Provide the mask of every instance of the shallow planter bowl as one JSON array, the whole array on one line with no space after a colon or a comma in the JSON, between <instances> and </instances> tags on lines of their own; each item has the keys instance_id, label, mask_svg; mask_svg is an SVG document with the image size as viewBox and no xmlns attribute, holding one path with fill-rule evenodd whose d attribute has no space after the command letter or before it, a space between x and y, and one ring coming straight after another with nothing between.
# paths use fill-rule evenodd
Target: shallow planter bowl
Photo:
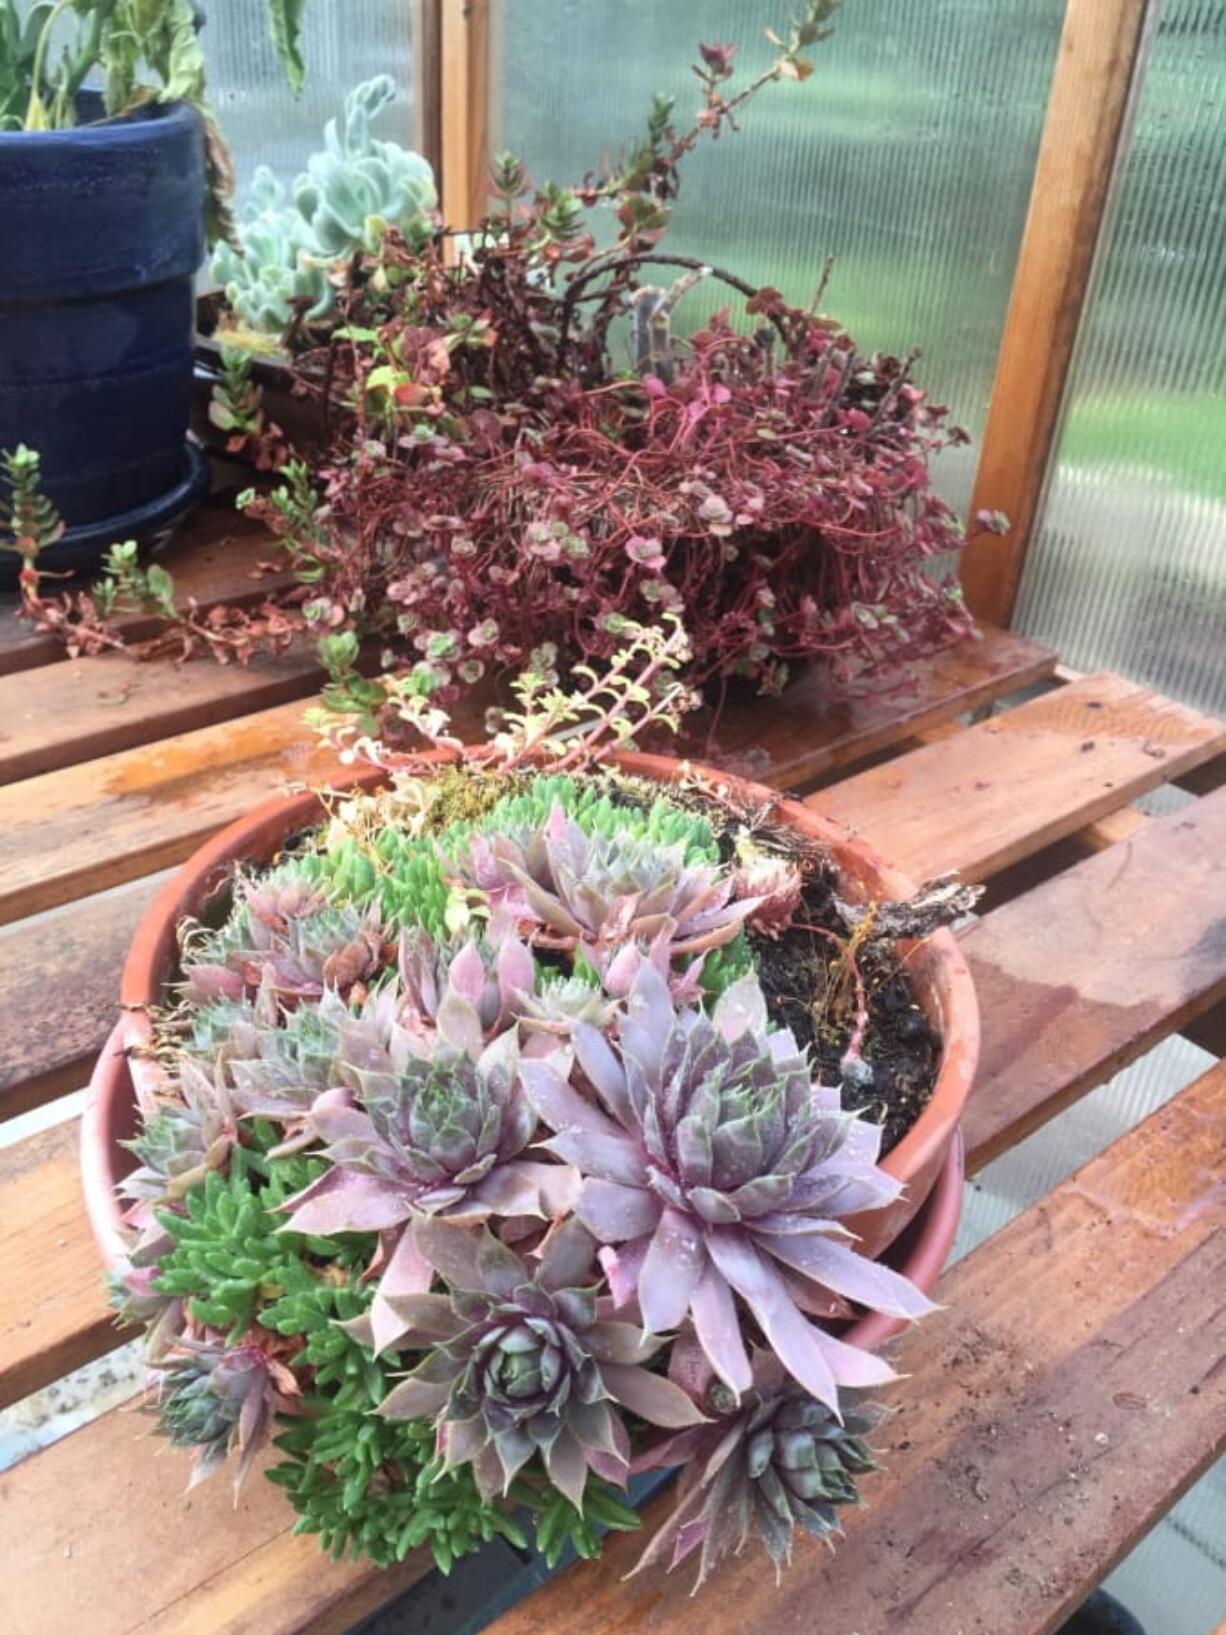
<instances>
[{"instance_id":1,"label":"shallow planter bowl","mask_svg":"<svg viewBox=\"0 0 1226 1635\"><path fill-rule=\"evenodd\" d=\"M137 929L121 979L122 1043L128 1054L136 1104L150 1105L164 1081L163 1071L147 1052L152 1038L152 1013L164 1002L177 973L178 927L184 918L199 917L208 902L230 880L235 863L270 863L289 838L323 817L321 796L305 792L273 800L234 822L199 849L161 889ZM907 1227L933 1189L949 1157L976 1066L979 1040L978 1012L969 969L953 935L944 929L914 948L907 966L917 998L942 1038L942 1055L931 1098L917 1120L883 1161L884 1170L904 1183L900 1198L885 1208L849 1218L845 1224L859 1237L862 1251L876 1259ZM775 819L824 847L839 870L843 892L852 899L905 898L914 893L914 883L881 861L871 849L838 824L760 784L667 757L627 752L610 758L621 770L665 785L685 777L727 794L747 812L771 806ZM109 1080L95 1085L94 1106L83 1130L83 1162L91 1195L91 1221L109 1260L120 1229L120 1210L114 1188L136 1161L119 1139L135 1132L133 1096ZM341 788L377 787L384 775L373 769L347 780ZM105 1100L127 1094L128 1106L114 1109Z\"/></svg>"}]
</instances>

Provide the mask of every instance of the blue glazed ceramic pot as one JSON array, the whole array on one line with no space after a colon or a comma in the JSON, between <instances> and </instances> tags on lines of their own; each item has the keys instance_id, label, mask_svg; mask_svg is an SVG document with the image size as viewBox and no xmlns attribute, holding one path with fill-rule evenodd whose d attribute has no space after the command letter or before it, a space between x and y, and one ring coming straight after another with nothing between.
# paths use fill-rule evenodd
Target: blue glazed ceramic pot
<instances>
[{"instance_id":1,"label":"blue glazed ceramic pot","mask_svg":"<svg viewBox=\"0 0 1226 1635\"><path fill-rule=\"evenodd\" d=\"M5 251L0 256L0 449L23 442L40 452L45 489L69 525L64 539L41 558L46 568L88 567L114 539L155 537L207 488L205 462L186 440L192 378L194 275L204 253L205 161L200 114L184 104L150 105L127 117L104 123L101 97L86 93L78 101L80 124L71 130L0 133L0 213Z\"/></svg>"}]
</instances>

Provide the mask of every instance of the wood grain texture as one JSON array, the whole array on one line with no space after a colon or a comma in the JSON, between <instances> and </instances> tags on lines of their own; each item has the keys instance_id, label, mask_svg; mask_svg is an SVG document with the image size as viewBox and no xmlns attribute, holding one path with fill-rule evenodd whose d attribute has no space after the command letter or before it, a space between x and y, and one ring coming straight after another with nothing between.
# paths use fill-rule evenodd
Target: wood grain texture
<instances>
[{"instance_id":1,"label":"wood grain texture","mask_svg":"<svg viewBox=\"0 0 1226 1635\"><path fill-rule=\"evenodd\" d=\"M1091 857L998 909L963 934L962 947L971 965L984 1023L979 1072L962 1125L973 1165L979 1167L1226 996L1226 789L1167 817L1153 820L1134 838Z\"/></svg>"},{"instance_id":2,"label":"wood grain texture","mask_svg":"<svg viewBox=\"0 0 1226 1635\"><path fill-rule=\"evenodd\" d=\"M798 1635L819 1628L833 1635L1048 1635L1212 1461L1226 1431L1226 1310L1220 1300L1226 1274L1226 1067L1219 1066L954 1267L939 1286L945 1309L919 1326L900 1346L897 1365L910 1377L889 1393L898 1410L881 1437L885 1470L864 1482L866 1508L846 1514L846 1537L832 1554L803 1535L780 1586L756 1549L726 1562L706 1593L690 1600L691 1573L650 1571L625 1582L642 1540L620 1535L599 1562L565 1573L488 1628L487 1635L571 1635L581 1605L584 1635L715 1635L748 1629ZM668 1511L667 1495L650 1511L649 1524Z\"/></svg>"},{"instance_id":3,"label":"wood grain texture","mask_svg":"<svg viewBox=\"0 0 1226 1635\"><path fill-rule=\"evenodd\" d=\"M989 718L955 736L848 779L811 797L808 805L853 827L892 863L919 878L957 869L966 879L980 880L1102 817L1213 755L1226 745L1226 725L1113 675L1102 673L1052 691L1013 710Z\"/></svg>"},{"instance_id":4,"label":"wood grain texture","mask_svg":"<svg viewBox=\"0 0 1226 1635\"><path fill-rule=\"evenodd\" d=\"M715 757L720 764L784 789L795 789L882 750L901 745L904 740L1045 679L1055 668L1055 654L1011 633L987 627L979 640L960 643L899 680L897 689L884 696L856 700L832 701L822 677L817 671L798 678L779 699L742 698L727 705L716 735ZM703 740L690 733L681 746L694 760L712 758Z\"/></svg>"},{"instance_id":5,"label":"wood grain texture","mask_svg":"<svg viewBox=\"0 0 1226 1635\"><path fill-rule=\"evenodd\" d=\"M293 783L308 784L334 776L339 766L334 757L316 750L303 723L303 703L293 703L32 778L0 789L0 826L6 837L0 863L0 924L182 861L207 834Z\"/></svg>"},{"instance_id":6,"label":"wood grain texture","mask_svg":"<svg viewBox=\"0 0 1226 1635\"><path fill-rule=\"evenodd\" d=\"M220 665L206 657L181 666L163 662L144 663L117 653L44 665L36 671L0 677L0 785L266 709L316 692L323 678L313 644L303 642L281 656L256 655L248 665Z\"/></svg>"},{"instance_id":7,"label":"wood grain texture","mask_svg":"<svg viewBox=\"0 0 1226 1635\"><path fill-rule=\"evenodd\" d=\"M289 575L261 573L258 566L263 558L271 555L271 536L261 525L234 511L232 490L216 493L195 515L190 522L158 555L157 560L172 573L181 602L193 597L202 608L219 603L248 604L262 600L273 588L290 583ZM41 635L16 616L17 597L8 592L0 597L0 676L29 669L63 659L63 645L51 635ZM131 641L147 638L165 626L165 621L153 615L130 615L117 621L117 626Z\"/></svg>"},{"instance_id":8,"label":"wood grain texture","mask_svg":"<svg viewBox=\"0 0 1226 1635\"><path fill-rule=\"evenodd\" d=\"M489 133L488 104L488 66L489 0L441 0L441 200L443 217L449 226L462 230L471 229L483 216L488 193Z\"/></svg>"},{"instance_id":9,"label":"wood grain texture","mask_svg":"<svg viewBox=\"0 0 1226 1635\"><path fill-rule=\"evenodd\" d=\"M335 774L336 761L311 747L300 704L291 703L23 780L0 790L0 823L7 840L0 862L0 924L181 861L208 833L291 782L308 783ZM752 743L766 759L766 776L784 781L839 754L851 756L869 742L904 735L904 719L895 712L893 724L876 714L833 718L826 743L799 704L767 713L757 701L727 712L724 724L728 749L718 751L721 759L736 756L737 746ZM1043 651L1005 638L997 650L1008 662L973 666L971 680L961 663L956 671L962 682L929 693L926 708L956 713L969 696L987 696L1049 659ZM804 718L810 721L808 739L802 742Z\"/></svg>"},{"instance_id":10,"label":"wood grain texture","mask_svg":"<svg viewBox=\"0 0 1226 1635\"><path fill-rule=\"evenodd\" d=\"M0 1579L0 1627L33 1635L249 1635L339 1635L425 1573L429 1564L419 1553L386 1572L328 1561L313 1538L291 1536L286 1516L292 1516L282 1493L254 1470L236 1506L225 1476L185 1493L188 1460L152 1434L152 1421L126 1407L110 1413L0 1477L0 1544L6 1569Z\"/></svg>"},{"instance_id":11,"label":"wood grain texture","mask_svg":"<svg viewBox=\"0 0 1226 1635\"><path fill-rule=\"evenodd\" d=\"M1158 9L1146 0L1069 0L1067 8L1003 334L969 514L1002 510L1011 523L1005 536L978 535L962 553L961 576L968 601L975 614L1008 625L1045 477L1071 357L1128 112L1147 16Z\"/></svg>"},{"instance_id":12,"label":"wood grain texture","mask_svg":"<svg viewBox=\"0 0 1226 1635\"><path fill-rule=\"evenodd\" d=\"M75 1118L0 1151L0 1219L4 1224L4 1254L0 1258L0 1406L11 1403L132 1337L118 1329L106 1301L101 1265L86 1222L81 1195L77 1155L79 1124Z\"/></svg>"},{"instance_id":13,"label":"wood grain texture","mask_svg":"<svg viewBox=\"0 0 1226 1635\"><path fill-rule=\"evenodd\" d=\"M115 1023L119 975L136 924L161 880L155 878L138 880L120 891L66 905L46 917L0 929L0 1121L85 1085L95 1058ZM48 994L54 994L54 1017L48 1015Z\"/></svg>"}]
</instances>

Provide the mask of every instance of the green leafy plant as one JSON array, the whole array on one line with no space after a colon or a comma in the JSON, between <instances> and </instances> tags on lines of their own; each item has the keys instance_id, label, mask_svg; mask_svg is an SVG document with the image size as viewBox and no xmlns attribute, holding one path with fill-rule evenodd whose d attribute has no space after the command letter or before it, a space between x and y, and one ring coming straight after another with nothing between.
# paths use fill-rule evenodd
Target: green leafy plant
<instances>
[{"instance_id":1,"label":"green leafy plant","mask_svg":"<svg viewBox=\"0 0 1226 1635\"><path fill-rule=\"evenodd\" d=\"M184 101L199 109L206 121L210 191L210 229L215 238L228 231L232 170L225 146L206 101L205 64L198 40L198 17L190 0L40 0L22 20L15 0L0 0L0 132L66 129L78 123L77 97L91 73L101 75L106 118L118 118L150 102ZM300 50L300 26L305 0L265 0L272 41L290 86L296 91L302 87L304 71ZM72 38L63 42L64 28L72 24Z\"/></svg>"},{"instance_id":2,"label":"green leafy plant","mask_svg":"<svg viewBox=\"0 0 1226 1635\"><path fill-rule=\"evenodd\" d=\"M64 522L51 501L41 490L40 458L37 452L21 444L14 450L0 452L0 467L8 494L0 490L0 548L16 552L27 567L33 567L40 552L54 544L63 534Z\"/></svg>"}]
</instances>

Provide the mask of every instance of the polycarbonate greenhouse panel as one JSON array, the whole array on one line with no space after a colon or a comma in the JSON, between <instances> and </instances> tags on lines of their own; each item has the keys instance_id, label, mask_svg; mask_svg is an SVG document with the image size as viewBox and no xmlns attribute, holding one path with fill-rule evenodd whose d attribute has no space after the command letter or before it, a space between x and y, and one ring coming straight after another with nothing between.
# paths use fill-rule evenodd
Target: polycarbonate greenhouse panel
<instances>
[{"instance_id":1,"label":"polycarbonate greenhouse panel","mask_svg":"<svg viewBox=\"0 0 1226 1635\"><path fill-rule=\"evenodd\" d=\"M283 182L290 182L321 143L325 121L341 113L346 92L355 84L382 72L392 75L398 86L397 100L382 114L376 133L413 147L413 68L410 0L312 0L303 8L302 51L306 67L306 85L298 97L286 85L270 41L265 0L206 0L202 44L207 63L209 99L233 153L239 177L239 202L256 165L267 164Z\"/></svg>"},{"instance_id":2,"label":"polycarbonate greenhouse panel","mask_svg":"<svg viewBox=\"0 0 1226 1635\"><path fill-rule=\"evenodd\" d=\"M815 71L808 83L771 85L744 111L741 133L703 144L690 156L667 244L807 303L828 253L837 258L824 307L847 327L863 350L923 348L917 377L977 439L982 430L1029 192L1064 8L1060 0L850 0L836 13L834 37L812 49ZM764 27L785 28L793 0L493 0L490 83L495 140L520 154L536 180L570 181L628 148L640 136L653 90L676 93L675 122L689 121L699 104L699 87L689 69L699 41L735 41L745 78L770 64ZM960 510L970 498L974 449L944 456L937 482ZM680 317L691 325L724 299L711 286L687 296Z\"/></svg>"},{"instance_id":3,"label":"polycarbonate greenhouse panel","mask_svg":"<svg viewBox=\"0 0 1226 1635\"><path fill-rule=\"evenodd\" d=\"M1148 58L1112 220L1100 251L1066 395L1066 410L1041 519L1028 554L1016 620L1019 629L1057 648L1067 663L1084 668L1110 667L1208 711L1226 714L1226 20L1221 7L1194 0L1167 0Z\"/></svg>"}]
</instances>

